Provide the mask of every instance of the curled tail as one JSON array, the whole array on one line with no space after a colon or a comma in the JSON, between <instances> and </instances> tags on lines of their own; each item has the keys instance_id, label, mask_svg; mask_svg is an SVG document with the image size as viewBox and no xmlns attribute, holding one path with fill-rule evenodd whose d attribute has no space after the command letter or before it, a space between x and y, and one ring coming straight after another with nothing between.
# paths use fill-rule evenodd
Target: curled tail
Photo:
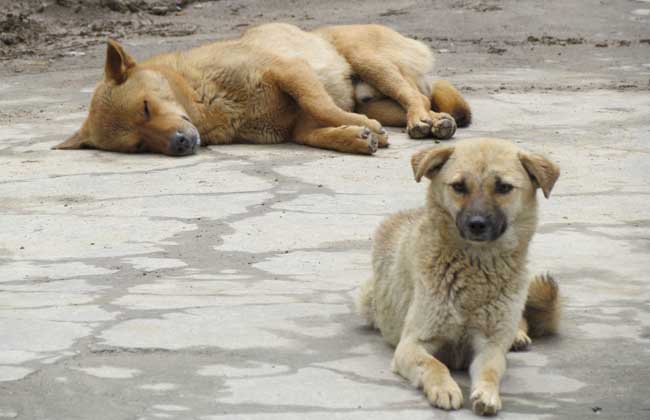
<instances>
[{"instance_id":1,"label":"curled tail","mask_svg":"<svg viewBox=\"0 0 650 420\"><path fill-rule=\"evenodd\" d=\"M549 274L535 276L530 285L523 315L528 325L528 335L531 337L538 337L553 334L558 331L561 310L560 305L559 287L556 281Z\"/></svg>"},{"instance_id":2,"label":"curled tail","mask_svg":"<svg viewBox=\"0 0 650 420\"><path fill-rule=\"evenodd\" d=\"M357 310L366 320L369 326L374 327L374 279L370 278L362 284L359 293L357 300Z\"/></svg>"},{"instance_id":3,"label":"curled tail","mask_svg":"<svg viewBox=\"0 0 650 420\"><path fill-rule=\"evenodd\" d=\"M470 125L471 121L471 110L468 104L457 89L452 84L445 80L440 80L433 83L431 99L433 111L440 112L444 112L450 114L455 120L458 127L466 127Z\"/></svg>"}]
</instances>

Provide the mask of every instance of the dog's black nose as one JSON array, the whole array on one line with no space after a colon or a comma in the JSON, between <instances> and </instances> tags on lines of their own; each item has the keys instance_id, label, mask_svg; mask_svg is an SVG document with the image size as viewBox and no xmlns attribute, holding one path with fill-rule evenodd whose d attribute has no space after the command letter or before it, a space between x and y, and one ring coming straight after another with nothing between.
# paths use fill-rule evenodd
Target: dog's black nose
<instances>
[{"instance_id":1,"label":"dog's black nose","mask_svg":"<svg viewBox=\"0 0 650 420\"><path fill-rule=\"evenodd\" d=\"M468 222L468 226L472 234L477 236L481 235L485 233L488 227L488 222L485 217L476 215L477 216L472 216Z\"/></svg>"},{"instance_id":2,"label":"dog's black nose","mask_svg":"<svg viewBox=\"0 0 650 420\"><path fill-rule=\"evenodd\" d=\"M172 155L181 156L187 155L195 153L200 143L199 138L199 133L195 130L178 130L172 137L170 141L170 146L169 148Z\"/></svg>"}]
</instances>

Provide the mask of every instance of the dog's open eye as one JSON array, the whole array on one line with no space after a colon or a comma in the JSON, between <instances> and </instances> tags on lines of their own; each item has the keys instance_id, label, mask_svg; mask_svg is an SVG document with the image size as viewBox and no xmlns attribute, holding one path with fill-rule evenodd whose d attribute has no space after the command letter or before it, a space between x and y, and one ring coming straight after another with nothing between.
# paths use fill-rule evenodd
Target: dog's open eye
<instances>
[{"instance_id":1,"label":"dog's open eye","mask_svg":"<svg viewBox=\"0 0 650 420\"><path fill-rule=\"evenodd\" d=\"M457 193L460 194L464 194L468 193L468 190L466 185L464 181L459 181L451 184L452 189Z\"/></svg>"},{"instance_id":2,"label":"dog's open eye","mask_svg":"<svg viewBox=\"0 0 650 420\"><path fill-rule=\"evenodd\" d=\"M145 100L143 109L144 111L144 115L147 120L150 119L150 113L148 103L149 102Z\"/></svg>"},{"instance_id":3,"label":"dog's open eye","mask_svg":"<svg viewBox=\"0 0 650 420\"><path fill-rule=\"evenodd\" d=\"M504 195L510 193L513 189L513 185L499 181L497 181L495 185L495 191L496 193Z\"/></svg>"}]
</instances>

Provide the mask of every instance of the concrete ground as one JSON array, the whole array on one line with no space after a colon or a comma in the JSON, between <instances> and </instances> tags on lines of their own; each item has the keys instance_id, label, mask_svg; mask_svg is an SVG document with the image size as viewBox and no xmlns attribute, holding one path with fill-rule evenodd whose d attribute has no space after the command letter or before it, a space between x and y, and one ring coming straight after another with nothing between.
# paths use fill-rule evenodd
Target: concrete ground
<instances>
[{"instance_id":1,"label":"concrete ground","mask_svg":"<svg viewBox=\"0 0 650 420\"><path fill-rule=\"evenodd\" d=\"M49 150L80 126L94 82L101 76L102 49L94 46L85 57L58 61L47 71L4 72L0 86L0 418L37 419L283 419L474 419L467 406L453 414L432 409L421 393L390 372L391 351L378 334L366 328L352 306L359 285L370 273L370 238L379 221L390 212L423 204L425 186L412 181L409 155L433 142L409 140L399 129L391 130L391 147L371 157L346 155L294 145L212 147L188 158ZM438 69L466 92L475 116L472 127L458 131L456 138L490 135L512 139L559 162L563 172L551 199L542 203L540 225L529 256L533 271L551 271L559 281L565 300L561 335L534 342L530 352L508 354L509 365L502 389L504 419L650 419L650 254L650 43L650 4L646 1L550 2L547 10L537 2L445 2L440 28L430 25L422 2L376 2L341 19L342 3L335 20L379 20L411 34L441 39ZM155 38L126 39L124 44L140 58L151 52L194 45L211 37L199 35L162 42ZM526 28L536 35L585 38L577 45L515 43L526 39ZM332 20L326 9L313 7L307 27ZM455 372L467 400L468 376ZM482 4L499 8L480 12L465 6ZM615 40L630 40L630 45L612 47ZM230 33L216 28L212 40ZM203 14L218 1L190 13ZM473 38L482 42L453 42ZM269 5L269 13L283 14Z\"/></svg>"}]
</instances>

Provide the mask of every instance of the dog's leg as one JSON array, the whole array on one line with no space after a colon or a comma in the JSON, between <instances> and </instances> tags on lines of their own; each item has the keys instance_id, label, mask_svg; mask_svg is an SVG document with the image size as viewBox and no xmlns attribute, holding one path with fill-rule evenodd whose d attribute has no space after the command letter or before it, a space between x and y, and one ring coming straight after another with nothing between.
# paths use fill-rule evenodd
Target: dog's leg
<instances>
[{"instance_id":1,"label":"dog's leg","mask_svg":"<svg viewBox=\"0 0 650 420\"><path fill-rule=\"evenodd\" d=\"M382 98L373 100L366 102L357 104L355 108L356 112L364 114L370 118L378 120L382 125L389 126L402 127L407 126L407 114L403 107L398 103L391 99ZM452 137L456 130L456 126L454 122L449 120L449 116L444 113L439 113L432 111L428 111L432 122L430 132L434 138L445 139ZM409 136L413 137L409 131Z\"/></svg>"},{"instance_id":2,"label":"dog's leg","mask_svg":"<svg viewBox=\"0 0 650 420\"><path fill-rule=\"evenodd\" d=\"M474 350L476 355L470 366L471 386L472 390L470 396L473 411L479 415L495 415L501 408L501 400L499 394L500 383L506 367L505 351L503 347L494 343L484 340L477 340L481 343L475 343Z\"/></svg>"},{"instance_id":3,"label":"dog's leg","mask_svg":"<svg viewBox=\"0 0 650 420\"><path fill-rule=\"evenodd\" d=\"M525 318L522 317L519 323L519 327L512 345L511 348L512 351L522 351L527 350L530 345L532 341L528 335L528 324Z\"/></svg>"},{"instance_id":4,"label":"dog's leg","mask_svg":"<svg viewBox=\"0 0 650 420\"><path fill-rule=\"evenodd\" d=\"M457 409L461 407L463 398L461 390L451 376L448 368L441 362L431 355L439 346L429 349L432 353L428 352L424 345L415 338L403 337L396 348L391 367L393 371L410 381L413 385L422 388L428 399L432 405L446 410Z\"/></svg>"},{"instance_id":5,"label":"dog's leg","mask_svg":"<svg viewBox=\"0 0 650 420\"><path fill-rule=\"evenodd\" d=\"M424 138L432 135L437 138L446 139L451 137L455 133L456 123L450 115L431 111L431 102L429 98L422 94L416 86L408 81L394 64L380 55L365 51L359 50L352 54L347 54L346 58L360 78L370 84L384 94L397 102L406 112L406 125L409 136L413 138Z\"/></svg>"},{"instance_id":6,"label":"dog's leg","mask_svg":"<svg viewBox=\"0 0 650 420\"><path fill-rule=\"evenodd\" d=\"M382 98L384 99L375 99L367 102L359 103L355 106L355 112L364 114L370 118L378 120L383 126L404 127L407 123L407 118L405 109L392 99Z\"/></svg>"},{"instance_id":7,"label":"dog's leg","mask_svg":"<svg viewBox=\"0 0 650 420\"><path fill-rule=\"evenodd\" d=\"M279 60L265 75L265 79L275 83L280 89L289 95L296 101L303 112L308 114L323 127L338 127L344 125L350 125L367 127L378 135L386 135L385 131L379 122L364 115L346 111L337 106L322 84L313 70L304 60L298 59L291 60Z\"/></svg>"},{"instance_id":8,"label":"dog's leg","mask_svg":"<svg viewBox=\"0 0 650 420\"><path fill-rule=\"evenodd\" d=\"M320 127L318 123L309 116L302 114L293 131L293 141L302 144L349 153L366 154L374 154L379 147L385 147L388 145L386 136L379 136L375 134L367 127L358 126Z\"/></svg>"}]
</instances>

